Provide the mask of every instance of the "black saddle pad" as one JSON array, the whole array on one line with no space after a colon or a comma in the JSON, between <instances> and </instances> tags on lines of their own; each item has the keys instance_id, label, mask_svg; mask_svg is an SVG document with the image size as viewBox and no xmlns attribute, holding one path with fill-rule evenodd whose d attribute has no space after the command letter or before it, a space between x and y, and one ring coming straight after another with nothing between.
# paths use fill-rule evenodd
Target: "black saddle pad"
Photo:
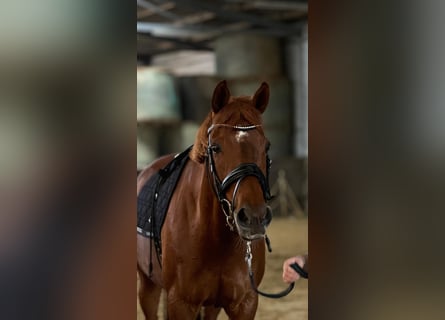
<instances>
[{"instance_id":1,"label":"black saddle pad","mask_svg":"<svg viewBox=\"0 0 445 320\"><path fill-rule=\"evenodd\" d=\"M150 178L143 187L137 198L137 232L143 236L153 238L158 242L160 241L161 230L171 198L181 174L189 158L188 155L192 146L176 156L173 160L157 173Z\"/></svg>"}]
</instances>

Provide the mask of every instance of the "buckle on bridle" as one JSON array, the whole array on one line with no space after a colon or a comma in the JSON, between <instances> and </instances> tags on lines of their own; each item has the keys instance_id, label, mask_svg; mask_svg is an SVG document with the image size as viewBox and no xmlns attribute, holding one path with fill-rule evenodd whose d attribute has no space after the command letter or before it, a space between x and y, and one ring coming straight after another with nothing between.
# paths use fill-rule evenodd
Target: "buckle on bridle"
<instances>
[{"instance_id":1,"label":"buckle on bridle","mask_svg":"<svg viewBox=\"0 0 445 320\"><path fill-rule=\"evenodd\" d=\"M226 199L224 198L220 200L222 210L226 218L226 222L231 231L234 231L234 224L233 209L231 203Z\"/></svg>"}]
</instances>

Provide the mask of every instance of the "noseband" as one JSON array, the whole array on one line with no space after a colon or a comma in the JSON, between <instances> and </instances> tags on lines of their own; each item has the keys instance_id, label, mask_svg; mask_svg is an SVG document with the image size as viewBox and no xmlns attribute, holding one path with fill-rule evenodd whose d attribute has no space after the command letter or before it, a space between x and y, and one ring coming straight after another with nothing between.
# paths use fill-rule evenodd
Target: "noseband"
<instances>
[{"instance_id":1,"label":"noseband","mask_svg":"<svg viewBox=\"0 0 445 320\"><path fill-rule=\"evenodd\" d=\"M234 169L221 181L217 173L215 164L210 136L212 130L218 127L226 127L234 129L238 131L247 131L255 129L262 125L240 126L235 126L224 124L212 124L207 131L208 139L207 151L209 170L212 177L214 189L216 195L220 203L222 209L226 217L226 221L229 227L232 231L234 230L233 221L234 221L233 210L235 207L235 200L241 181L248 176L255 176L259 182L266 202L271 199L269 184L269 172L271 164L271 160L266 153L266 177L256 163L242 163ZM231 203L226 197L226 193L229 187L236 182Z\"/></svg>"}]
</instances>

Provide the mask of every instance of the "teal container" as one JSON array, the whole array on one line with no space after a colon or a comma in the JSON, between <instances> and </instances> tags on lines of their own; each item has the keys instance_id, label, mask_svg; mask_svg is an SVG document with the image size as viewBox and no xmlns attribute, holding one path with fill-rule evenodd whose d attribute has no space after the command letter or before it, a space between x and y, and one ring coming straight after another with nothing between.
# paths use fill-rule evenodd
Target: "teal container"
<instances>
[{"instance_id":1,"label":"teal container","mask_svg":"<svg viewBox=\"0 0 445 320\"><path fill-rule=\"evenodd\" d=\"M178 92L174 76L163 69L150 67L139 67L137 70L137 118L138 122L173 122L181 120L181 112Z\"/></svg>"}]
</instances>

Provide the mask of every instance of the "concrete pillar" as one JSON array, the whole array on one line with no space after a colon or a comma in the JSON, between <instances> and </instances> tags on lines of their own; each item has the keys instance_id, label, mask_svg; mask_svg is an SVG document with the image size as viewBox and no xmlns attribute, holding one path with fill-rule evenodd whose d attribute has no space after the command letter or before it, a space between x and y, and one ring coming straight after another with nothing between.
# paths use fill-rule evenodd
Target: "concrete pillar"
<instances>
[{"instance_id":1,"label":"concrete pillar","mask_svg":"<svg viewBox=\"0 0 445 320\"><path fill-rule=\"evenodd\" d=\"M286 42L286 58L288 75L292 82L293 91L294 119L294 144L293 153L298 158L308 158L308 49L307 26L306 24L300 36L288 39Z\"/></svg>"}]
</instances>

